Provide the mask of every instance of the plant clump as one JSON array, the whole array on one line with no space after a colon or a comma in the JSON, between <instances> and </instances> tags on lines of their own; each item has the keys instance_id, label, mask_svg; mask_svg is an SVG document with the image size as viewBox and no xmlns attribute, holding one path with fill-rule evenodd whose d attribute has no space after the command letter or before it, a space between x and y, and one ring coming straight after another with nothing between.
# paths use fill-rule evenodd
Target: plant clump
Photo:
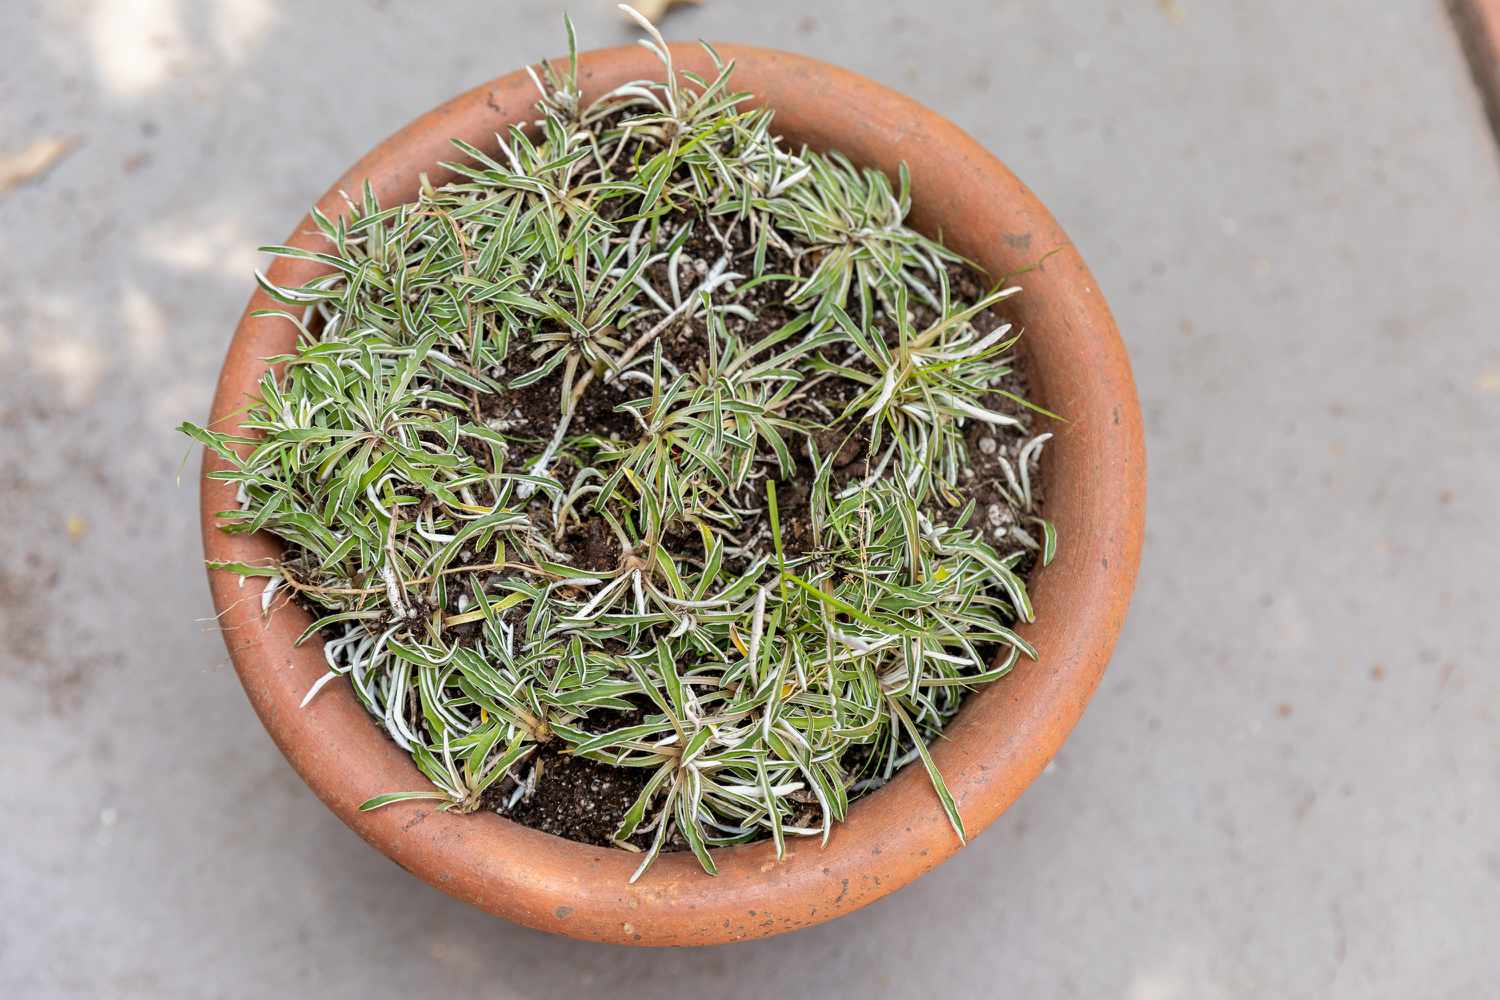
<instances>
[{"instance_id":1,"label":"plant clump","mask_svg":"<svg viewBox=\"0 0 1500 1000\"><path fill-rule=\"evenodd\" d=\"M959 837L963 821L926 747L972 688L1000 679L1030 647L1012 626L1032 618L1024 574L1056 547L1052 526L1040 516L1036 462L1043 443L1011 354L1017 335L994 311L1017 287L985 288L957 255L905 225L909 180L857 168L836 153L790 148L772 131L773 115L730 89L732 67L711 50L712 78L676 71L665 42L645 24L666 76L631 83L585 103L575 60L533 73L541 96L532 128L508 128L487 151L460 141L449 184L423 182L414 202L382 206L368 185L339 218L312 213L327 248L265 247L274 255L315 260L325 271L297 288L259 280L300 334L231 432L183 425L228 465L212 475L237 484L241 505L220 515L228 532L270 531L287 543L278 565L218 564L231 572L270 578L262 601L289 593L313 611L329 672L307 693L344 681L433 785L379 796L365 807L423 797L460 811L491 809L573 836L586 836L535 805L552 776L575 796L601 789L616 801L603 841L642 852L639 875L663 849L689 848L712 874L712 847L771 837L779 857L790 835L827 836L853 800L919 759Z\"/></svg>"}]
</instances>

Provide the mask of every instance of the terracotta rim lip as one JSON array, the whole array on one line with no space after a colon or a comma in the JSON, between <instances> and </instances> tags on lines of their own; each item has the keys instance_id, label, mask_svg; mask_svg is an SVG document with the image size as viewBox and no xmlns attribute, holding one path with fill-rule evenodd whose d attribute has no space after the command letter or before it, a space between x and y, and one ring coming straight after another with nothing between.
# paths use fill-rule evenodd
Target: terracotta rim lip
<instances>
[{"instance_id":1,"label":"terracotta rim lip","mask_svg":"<svg viewBox=\"0 0 1500 1000\"><path fill-rule=\"evenodd\" d=\"M1065 416L1044 464L1049 510L1062 538L1058 558L1031 582L1038 623L1023 629L1042 657L970 697L934 751L973 838L998 817L1052 758L1081 714L1114 648L1133 586L1144 524L1145 460L1139 407L1124 347L1091 273L1045 208L991 153L938 114L861 76L802 56L727 43L715 48L736 63L735 85L776 110L778 131L816 148L839 148L857 162L888 170L906 159L913 175L913 221L998 275L1041 261L1017 299L1039 396ZM417 801L360 814L358 803L380 792L427 786L412 762L373 723L347 686L333 684L305 709L297 708L308 687L325 669L317 644L292 647L309 618L292 604L260 616L261 582L210 571L210 587L237 673L265 727L304 780L344 822L397 863L438 888L493 913L535 928L586 939L644 945L706 944L776 934L846 914L906 884L959 849L923 774L910 768L854 806L824 849L815 840L791 842L779 864L767 842L715 851L721 875L706 877L689 853L664 856L637 885L626 884L637 856L545 835L491 814L454 816ZM368 176L387 205L413 196L421 170L437 177L452 135L478 142L506 123L530 119L534 90L524 70L495 79L431 111L373 149L318 201L325 212L338 212L340 188L354 194ZM274 355L294 343L289 323L249 315L273 303L257 290L232 338L210 418L214 427L237 426L239 409ZM269 536L234 536L218 531L215 512L235 505L231 485L206 477L223 465L206 452L201 483L204 549L208 560L265 561L281 551ZM580 74L587 98L627 80L661 76L649 52L629 46L580 54ZM672 45L677 68L706 72L710 66L698 46ZM306 262L278 260L271 278L294 285L310 276ZM309 215L287 243L316 246Z\"/></svg>"}]
</instances>

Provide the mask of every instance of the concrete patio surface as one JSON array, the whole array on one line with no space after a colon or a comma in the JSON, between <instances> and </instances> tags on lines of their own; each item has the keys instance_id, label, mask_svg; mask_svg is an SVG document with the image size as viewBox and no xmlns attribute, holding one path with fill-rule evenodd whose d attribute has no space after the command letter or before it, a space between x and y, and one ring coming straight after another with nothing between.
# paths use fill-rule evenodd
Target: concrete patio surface
<instances>
[{"instance_id":1,"label":"concrete patio surface","mask_svg":"<svg viewBox=\"0 0 1500 1000\"><path fill-rule=\"evenodd\" d=\"M431 890L364 845L311 796L263 733L227 663L200 568L194 457L171 427L205 413L226 340L249 292L256 244L279 240L327 183L380 138L448 96L562 47L560 4L550 3L15 2L0 7L0 156L52 137L71 144L45 174L0 194L0 685L6 813L0 849L0 995L7 997L932 997L1480 997L1500 982L1500 279L1500 158L1441 0L1091 0L1081 3L712 1L673 12L664 33L780 46L849 66L938 108L993 148L1053 209L1096 271L1131 350L1146 416L1151 488L1146 555L1131 616L1104 684L1053 768L986 834L929 877L851 917L787 937L708 950L653 953L573 943L501 923ZM584 46L619 44L631 33L605 0L571 3Z\"/></svg>"}]
</instances>

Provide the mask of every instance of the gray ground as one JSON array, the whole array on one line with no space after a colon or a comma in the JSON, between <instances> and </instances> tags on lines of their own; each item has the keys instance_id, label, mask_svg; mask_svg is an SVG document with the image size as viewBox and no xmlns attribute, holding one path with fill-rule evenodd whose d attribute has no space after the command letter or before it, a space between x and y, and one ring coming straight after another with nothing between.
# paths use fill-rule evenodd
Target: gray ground
<instances>
[{"instance_id":1,"label":"gray ground","mask_svg":"<svg viewBox=\"0 0 1500 1000\"><path fill-rule=\"evenodd\" d=\"M1152 467L1148 546L1130 622L1096 701L1049 773L987 834L932 876L851 918L783 939L698 952L648 953L570 943L489 919L420 884L359 842L307 793L262 732L227 665L199 567L195 488L176 480L186 448L170 427L205 412L225 341L248 293L256 243L280 239L324 185L379 138L452 93L561 47L557 4L481 2L442 15L427 5L155 2L99 5L35 0L0 9L0 155L53 135L80 141L43 179L0 195L0 676L7 810L0 860L0 996L332 996L752 996L1467 997L1492 992L1500 969L1500 534L1500 166L1455 39L1437 0L826 3L715 0L673 14L666 32L779 45L848 65L939 108L994 148L1054 208L1096 270L1130 344L1145 409ZM616 44L629 36L605 0L572 3L585 44Z\"/></svg>"}]
</instances>

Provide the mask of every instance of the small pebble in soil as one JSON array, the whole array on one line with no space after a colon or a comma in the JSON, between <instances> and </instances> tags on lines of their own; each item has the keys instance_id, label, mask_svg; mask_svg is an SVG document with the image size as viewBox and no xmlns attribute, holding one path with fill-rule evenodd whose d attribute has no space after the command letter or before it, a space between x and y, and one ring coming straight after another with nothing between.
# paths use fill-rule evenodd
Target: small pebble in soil
<instances>
[{"instance_id":1,"label":"small pebble in soil","mask_svg":"<svg viewBox=\"0 0 1500 1000\"><path fill-rule=\"evenodd\" d=\"M985 455L989 456L995 454L998 446L994 439L990 437L981 437L978 442L978 449Z\"/></svg>"}]
</instances>

